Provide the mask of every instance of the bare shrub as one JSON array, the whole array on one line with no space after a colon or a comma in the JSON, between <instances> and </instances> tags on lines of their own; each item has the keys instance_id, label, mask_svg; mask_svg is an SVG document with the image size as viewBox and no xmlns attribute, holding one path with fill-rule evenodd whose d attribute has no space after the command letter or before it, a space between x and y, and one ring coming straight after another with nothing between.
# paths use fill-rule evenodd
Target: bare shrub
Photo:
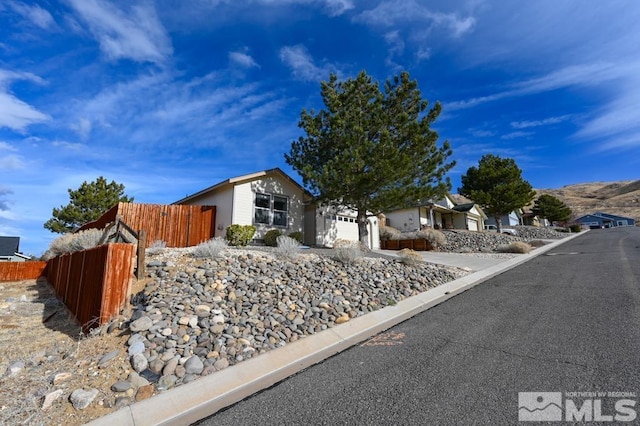
<instances>
[{"instance_id":1,"label":"bare shrub","mask_svg":"<svg viewBox=\"0 0 640 426\"><path fill-rule=\"evenodd\" d=\"M400 234L397 239L402 240L411 240L416 239L416 233L414 232L404 232Z\"/></svg>"},{"instance_id":2,"label":"bare shrub","mask_svg":"<svg viewBox=\"0 0 640 426\"><path fill-rule=\"evenodd\" d=\"M547 244L545 241L539 240L533 240L528 242L528 244L532 247L541 247Z\"/></svg>"},{"instance_id":3,"label":"bare shrub","mask_svg":"<svg viewBox=\"0 0 640 426\"><path fill-rule=\"evenodd\" d=\"M66 253L71 253L92 248L97 246L103 234L103 230L93 229L89 229L75 233L70 233L64 234L52 241L49 247L42 257L46 261Z\"/></svg>"},{"instance_id":4,"label":"bare shrub","mask_svg":"<svg viewBox=\"0 0 640 426\"><path fill-rule=\"evenodd\" d=\"M389 226L381 226L379 229L379 233L381 241L382 240L393 240L398 239L398 238L401 233L402 232L397 229Z\"/></svg>"},{"instance_id":5,"label":"bare shrub","mask_svg":"<svg viewBox=\"0 0 640 426\"><path fill-rule=\"evenodd\" d=\"M217 237L201 243L193 249L192 255L197 258L205 258L222 257L224 251L228 246L228 242L224 238L220 237Z\"/></svg>"},{"instance_id":6,"label":"bare shrub","mask_svg":"<svg viewBox=\"0 0 640 426\"><path fill-rule=\"evenodd\" d=\"M298 256L301 245L298 240L285 235L281 235L276 238L277 246L274 250L279 257L283 257L289 259L294 259Z\"/></svg>"},{"instance_id":7,"label":"bare shrub","mask_svg":"<svg viewBox=\"0 0 640 426\"><path fill-rule=\"evenodd\" d=\"M525 254L530 252L532 248L529 244L524 242L518 241L508 244L504 244L497 247L496 250L497 252L506 253L512 253Z\"/></svg>"},{"instance_id":8,"label":"bare shrub","mask_svg":"<svg viewBox=\"0 0 640 426\"><path fill-rule=\"evenodd\" d=\"M446 244L446 239L445 234L437 230L431 229L423 229L425 230L418 231L415 235L419 238L425 239L435 248L443 248Z\"/></svg>"},{"instance_id":9,"label":"bare shrub","mask_svg":"<svg viewBox=\"0 0 640 426\"><path fill-rule=\"evenodd\" d=\"M405 264L410 265L414 265L422 260L422 258L420 254L419 254L415 251L411 249L406 248L399 251L398 255L401 261Z\"/></svg>"},{"instance_id":10,"label":"bare shrub","mask_svg":"<svg viewBox=\"0 0 640 426\"><path fill-rule=\"evenodd\" d=\"M340 239L337 239L334 243L333 247L335 259L343 263L353 263L362 256L362 252L361 245L359 241L352 241Z\"/></svg>"},{"instance_id":11,"label":"bare shrub","mask_svg":"<svg viewBox=\"0 0 640 426\"><path fill-rule=\"evenodd\" d=\"M161 240L157 240L153 242L146 248L146 252L149 254L156 254L158 253L167 247L166 242Z\"/></svg>"}]
</instances>

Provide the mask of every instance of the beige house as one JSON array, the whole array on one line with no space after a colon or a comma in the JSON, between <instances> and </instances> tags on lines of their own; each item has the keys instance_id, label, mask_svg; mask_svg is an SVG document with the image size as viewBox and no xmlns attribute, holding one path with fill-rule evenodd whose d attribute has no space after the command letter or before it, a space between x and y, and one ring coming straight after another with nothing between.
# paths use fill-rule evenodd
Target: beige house
<instances>
[{"instance_id":1,"label":"beige house","mask_svg":"<svg viewBox=\"0 0 640 426\"><path fill-rule=\"evenodd\" d=\"M400 209L384 213L387 220L386 225L397 229L404 232L410 232L419 230L426 227L437 229L463 229L475 231L482 231L484 222L487 217L479 206L472 202L456 203L451 195L445 195L442 199L435 201L430 201L416 207Z\"/></svg>"},{"instance_id":2,"label":"beige house","mask_svg":"<svg viewBox=\"0 0 640 426\"><path fill-rule=\"evenodd\" d=\"M317 206L312 195L279 168L275 168L228 179L175 202L174 204L201 205L216 205L215 236L225 236L227 227L233 224L244 225L253 225L257 228L254 240L261 241L268 230L279 229L286 235L295 232L302 232L304 244L331 247L336 239L358 241L358 231L355 212L344 210L338 210L328 207ZM377 218L369 219L370 248L379 248Z\"/></svg>"}]
</instances>

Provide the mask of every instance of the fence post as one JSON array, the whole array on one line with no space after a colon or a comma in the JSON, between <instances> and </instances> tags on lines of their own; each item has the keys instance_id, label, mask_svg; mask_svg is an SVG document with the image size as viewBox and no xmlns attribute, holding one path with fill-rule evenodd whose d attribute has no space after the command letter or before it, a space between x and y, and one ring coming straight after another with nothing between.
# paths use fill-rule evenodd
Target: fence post
<instances>
[{"instance_id":1,"label":"fence post","mask_svg":"<svg viewBox=\"0 0 640 426\"><path fill-rule=\"evenodd\" d=\"M136 278L139 280L144 278L145 274L145 264L146 266L145 257L145 251L147 243L146 239L147 237L145 230L139 230L138 235L137 255L137 259Z\"/></svg>"}]
</instances>

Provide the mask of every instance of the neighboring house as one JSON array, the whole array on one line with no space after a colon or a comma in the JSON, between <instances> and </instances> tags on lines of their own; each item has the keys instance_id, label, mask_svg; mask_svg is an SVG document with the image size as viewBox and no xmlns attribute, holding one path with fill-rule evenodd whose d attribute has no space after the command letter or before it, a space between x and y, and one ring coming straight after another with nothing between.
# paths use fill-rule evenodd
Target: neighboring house
<instances>
[{"instance_id":1,"label":"neighboring house","mask_svg":"<svg viewBox=\"0 0 640 426\"><path fill-rule=\"evenodd\" d=\"M500 222L501 226L515 226L523 224L522 217L522 210L518 209L500 217ZM488 217L485 222L485 225L491 225L498 226L494 217Z\"/></svg>"},{"instance_id":2,"label":"neighboring house","mask_svg":"<svg viewBox=\"0 0 640 426\"><path fill-rule=\"evenodd\" d=\"M472 202L457 204L451 195L447 194L442 199L435 201L429 201L419 206L408 208L400 209L384 213L387 221L386 225L397 229L404 232L410 232L419 230L426 227L437 229L464 229L476 231L481 231L483 222L486 218L486 216L480 207Z\"/></svg>"},{"instance_id":3,"label":"neighboring house","mask_svg":"<svg viewBox=\"0 0 640 426\"><path fill-rule=\"evenodd\" d=\"M607 228L618 227L635 226L635 219L601 212L595 212L597 213L590 214L577 218L576 222L591 228Z\"/></svg>"},{"instance_id":4,"label":"neighboring house","mask_svg":"<svg viewBox=\"0 0 640 426\"><path fill-rule=\"evenodd\" d=\"M541 218L532 212L534 211L523 209L522 220L522 225L534 226L539 227L547 227L551 225L549 221L545 218Z\"/></svg>"},{"instance_id":5,"label":"neighboring house","mask_svg":"<svg viewBox=\"0 0 640 426\"><path fill-rule=\"evenodd\" d=\"M336 211L330 208L317 206L312 195L279 168L275 168L228 179L182 199L172 204L205 205L216 205L216 236L225 236L227 227L233 224L242 225L254 225L257 229L253 240L262 241L267 231L277 229L286 235L296 231L302 233L304 243L308 245L331 246L336 239L358 240L357 225L354 212L346 211ZM379 248L377 221L375 217L369 220L369 233L376 236L370 240L370 247Z\"/></svg>"},{"instance_id":6,"label":"neighboring house","mask_svg":"<svg viewBox=\"0 0 640 426\"><path fill-rule=\"evenodd\" d=\"M0 261L7 261L16 262L30 260L31 258L19 252L19 246L20 238L16 237L0 236Z\"/></svg>"}]
</instances>

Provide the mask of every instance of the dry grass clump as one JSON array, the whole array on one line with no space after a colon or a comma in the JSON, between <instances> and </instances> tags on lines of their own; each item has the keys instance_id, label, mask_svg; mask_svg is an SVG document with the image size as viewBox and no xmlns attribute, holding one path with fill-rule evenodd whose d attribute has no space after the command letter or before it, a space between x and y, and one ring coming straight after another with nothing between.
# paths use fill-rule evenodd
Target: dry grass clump
<instances>
[{"instance_id":1,"label":"dry grass clump","mask_svg":"<svg viewBox=\"0 0 640 426\"><path fill-rule=\"evenodd\" d=\"M411 249L406 248L399 251L398 255L401 261L405 264L410 265L414 265L421 261L422 259L421 255L419 254L415 251Z\"/></svg>"},{"instance_id":2,"label":"dry grass clump","mask_svg":"<svg viewBox=\"0 0 640 426\"><path fill-rule=\"evenodd\" d=\"M277 246L274 250L279 257L283 257L289 259L294 259L298 256L300 249L301 244L298 240L288 236L281 235L276 238Z\"/></svg>"},{"instance_id":3,"label":"dry grass clump","mask_svg":"<svg viewBox=\"0 0 640 426\"><path fill-rule=\"evenodd\" d=\"M512 253L525 254L530 252L532 248L529 244L524 242L518 241L517 242L513 242L509 244L504 244L497 247L495 251L502 253Z\"/></svg>"},{"instance_id":4,"label":"dry grass clump","mask_svg":"<svg viewBox=\"0 0 640 426\"><path fill-rule=\"evenodd\" d=\"M425 229L417 232L416 235L418 238L422 238L427 240L435 248L442 248L446 243L446 239L445 234L437 230L431 229Z\"/></svg>"},{"instance_id":5,"label":"dry grass clump","mask_svg":"<svg viewBox=\"0 0 640 426\"><path fill-rule=\"evenodd\" d=\"M199 245L195 246L192 252L193 257L200 258L211 258L222 257L224 251L228 246L228 241L221 237L216 237L210 240L200 243Z\"/></svg>"},{"instance_id":6,"label":"dry grass clump","mask_svg":"<svg viewBox=\"0 0 640 426\"><path fill-rule=\"evenodd\" d=\"M95 229L90 229L79 232L64 234L51 242L50 246L44 254L42 259L46 261L61 255L89 249L98 246L99 242L103 235L103 230Z\"/></svg>"},{"instance_id":7,"label":"dry grass clump","mask_svg":"<svg viewBox=\"0 0 640 426\"><path fill-rule=\"evenodd\" d=\"M343 263L353 263L363 255L360 242L358 241L352 241L340 239L337 239L334 243L333 247L335 259Z\"/></svg>"},{"instance_id":8,"label":"dry grass clump","mask_svg":"<svg viewBox=\"0 0 640 426\"><path fill-rule=\"evenodd\" d=\"M536 247L541 247L547 244L545 241L539 240L533 240L528 242L528 243L531 247L538 248Z\"/></svg>"},{"instance_id":9,"label":"dry grass clump","mask_svg":"<svg viewBox=\"0 0 640 426\"><path fill-rule=\"evenodd\" d=\"M402 233L398 229L388 226L380 226L379 229L379 235L381 240L394 240L399 239L399 238ZM382 222L379 223L382 225Z\"/></svg>"},{"instance_id":10,"label":"dry grass clump","mask_svg":"<svg viewBox=\"0 0 640 426\"><path fill-rule=\"evenodd\" d=\"M146 253L151 254L156 254L158 253L167 247L166 242L161 240L157 240L153 242L146 248Z\"/></svg>"}]
</instances>

